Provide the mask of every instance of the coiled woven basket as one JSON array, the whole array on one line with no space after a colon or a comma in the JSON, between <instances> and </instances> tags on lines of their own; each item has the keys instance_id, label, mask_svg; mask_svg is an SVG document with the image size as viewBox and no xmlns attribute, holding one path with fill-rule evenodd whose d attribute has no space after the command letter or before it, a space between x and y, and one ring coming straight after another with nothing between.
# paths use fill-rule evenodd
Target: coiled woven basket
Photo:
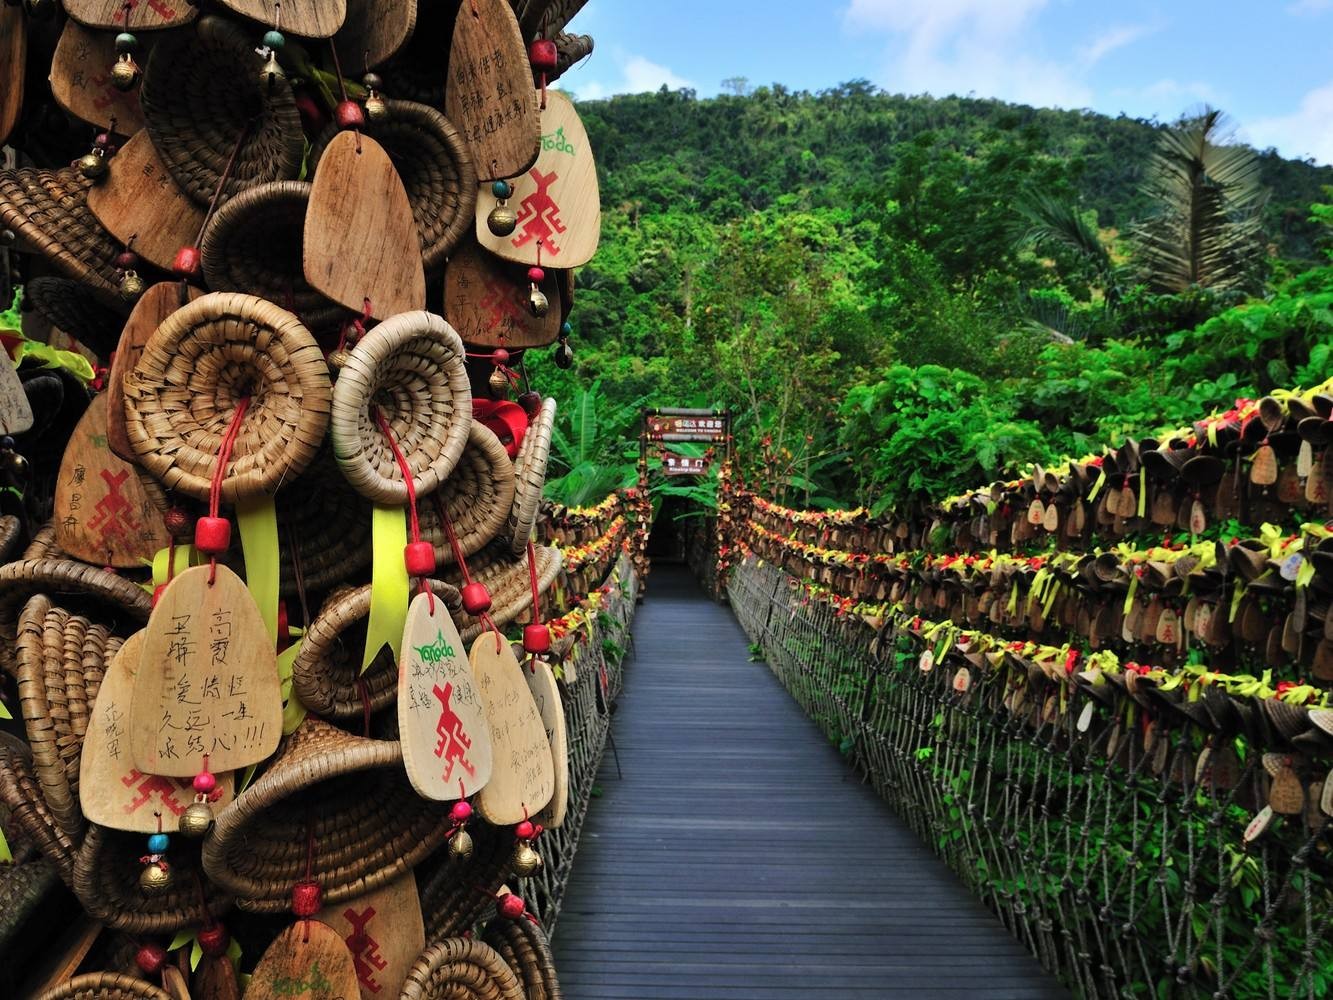
<instances>
[{"instance_id":1,"label":"coiled woven basket","mask_svg":"<svg viewBox=\"0 0 1333 1000\"><path fill-rule=\"evenodd\" d=\"M24 287L25 298L37 311L55 326L104 359L115 350L124 321L119 310L109 307L85 285L72 279L52 276L43 276L29 279Z\"/></svg>"},{"instance_id":2,"label":"coiled woven basket","mask_svg":"<svg viewBox=\"0 0 1333 1000\"><path fill-rule=\"evenodd\" d=\"M76 976L38 995L34 1000L174 1000L167 992L141 979L113 972L94 972Z\"/></svg>"},{"instance_id":3,"label":"coiled woven basket","mask_svg":"<svg viewBox=\"0 0 1333 1000\"><path fill-rule=\"evenodd\" d=\"M508 521L511 532L511 549L516 556L524 551L535 527L544 488L556 413L556 400L552 397L544 400L538 414L529 427L514 463L516 490L513 507Z\"/></svg>"},{"instance_id":4,"label":"coiled woven basket","mask_svg":"<svg viewBox=\"0 0 1333 1000\"><path fill-rule=\"evenodd\" d=\"M458 937L448 939L427 947L409 972L401 993L402 1000L525 1000L522 988L514 974L499 954L488 945L476 940Z\"/></svg>"},{"instance_id":5,"label":"coiled woven basket","mask_svg":"<svg viewBox=\"0 0 1333 1000\"><path fill-rule=\"evenodd\" d=\"M28 838L55 867L58 874L66 884L72 884L77 844L59 826L50 812L40 786L32 771L31 751L22 741L6 733L0 733L0 802L8 811L10 822Z\"/></svg>"},{"instance_id":6,"label":"coiled woven basket","mask_svg":"<svg viewBox=\"0 0 1333 1000\"><path fill-rule=\"evenodd\" d=\"M490 920L481 939L497 951L511 968L520 982L527 1000L561 1000L562 996L548 939L541 925L527 919L511 920L501 918Z\"/></svg>"},{"instance_id":7,"label":"coiled woven basket","mask_svg":"<svg viewBox=\"0 0 1333 1000\"><path fill-rule=\"evenodd\" d=\"M222 499L232 503L274 493L284 482L296 478L315 459L328 425L331 395L327 364L318 345L296 316L256 296L234 293L211 293L197 299L173 313L149 338L138 364L125 380L126 433L141 463L163 485L199 499L207 499L223 439L243 398L249 399L222 482Z\"/></svg>"},{"instance_id":8,"label":"coiled woven basket","mask_svg":"<svg viewBox=\"0 0 1333 1000\"><path fill-rule=\"evenodd\" d=\"M422 537L434 544L438 566L452 566L456 560L440 513L443 508L465 558L479 551L502 531L514 503L516 488L515 468L495 433L475 420L471 426L468 442L458 464L429 502L422 505L420 515Z\"/></svg>"}]
</instances>

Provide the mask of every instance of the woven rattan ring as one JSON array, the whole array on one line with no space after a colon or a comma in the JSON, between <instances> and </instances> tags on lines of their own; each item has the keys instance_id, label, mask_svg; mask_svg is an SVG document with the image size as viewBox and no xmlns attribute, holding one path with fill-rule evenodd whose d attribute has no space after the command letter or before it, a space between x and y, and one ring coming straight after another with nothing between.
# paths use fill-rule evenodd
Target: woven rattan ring
<instances>
[{"instance_id":1,"label":"woven rattan ring","mask_svg":"<svg viewBox=\"0 0 1333 1000\"><path fill-rule=\"evenodd\" d=\"M291 885L303 877L312 877L321 883L325 904L352 898L398 878L443 844L449 833L446 806L419 798L408 782L398 742L357 738L309 715L287 740L267 772L219 812L213 834L203 843L203 865L208 878L236 896L241 910L279 914L290 908ZM313 842L311 876L307 876L307 837Z\"/></svg>"},{"instance_id":2,"label":"woven rattan ring","mask_svg":"<svg viewBox=\"0 0 1333 1000\"><path fill-rule=\"evenodd\" d=\"M43 855L54 864L59 875L68 884L72 884L77 845L57 824L49 809L37 779L32 771L32 761L30 749L18 739L0 731L0 805L7 811L9 832L19 831L41 850Z\"/></svg>"},{"instance_id":3,"label":"woven rattan ring","mask_svg":"<svg viewBox=\"0 0 1333 1000\"><path fill-rule=\"evenodd\" d=\"M143 466L165 486L199 499L207 499L221 443L243 398L249 399L222 483L222 499L233 503L274 493L282 483L298 476L315 458L327 428L331 394L327 363L313 337L294 315L262 299L238 293L215 293L203 296L172 314L149 338L137 367L125 379L126 432Z\"/></svg>"},{"instance_id":4,"label":"woven rattan ring","mask_svg":"<svg viewBox=\"0 0 1333 1000\"><path fill-rule=\"evenodd\" d=\"M365 638L365 624L370 612L372 585L333 592L308 627L292 667L293 687L303 705L316 714L342 719L360 719L366 711L377 712L396 701L397 667L391 651L386 644L363 674L360 669ZM454 613L462 606L459 591L451 585L433 579L430 590Z\"/></svg>"},{"instance_id":5,"label":"woven rattan ring","mask_svg":"<svg viewBox=\"0 0 1333 1000\"><path fill-rule=\"evenodd\" d=\"M481 940L496 950L511 968L520 982L527 1000L561 1000L562 996L547 936L540 924L527 919L511 920L500 918L489 921Z\"/></svg>"},{"instance_id":6,"label":"woven rattan ring","mask_svg":"<svg viewBox=\"0 0 1333 1000\"><path fill-rule=\"evenodd\" d=\"M244 291L287 306L312 331L334 327L346 312L309 285L302 270L303 229L311 185L303 181L276 181L249 188L223 205L210 223L201 244L202 264L209 287L216 291Z\"/></svg>"},{"instance_id":7,"label":"woven rattan ring","mask_svg":"<svg viewBox=\"0 0 1333 1000\"><path fill-rule=\"evenodd\" d=\"M442 485L436 496L421 508L421 536L435 546L438 566L448 566L456 561L438 512L438 504L442 504L456 535L465 559L480 550L503 530L514 501L516 483L514 466L494 432L477 422L473 422L468 443L457 466Z\"/></svg>"},{"instance_id":8,"label":"woven rattan ring","mask_svg":"<svg viewBox=\"0 0 1333 1000\"><path fill-rule=\"evenodd\" d=\"M511 549L516 555L523 552L535 526L544 488L556 413L556 403L553 397L544 401L538 414L529 427L514 463L516 483L516 490L513 507L508 521L511 534Z\"/></svg>"},{"instance_id":9,"label":"woven rattan ring","mask_svg":"<svg viewBox=\"0 0 1333 1000\"><path fill-rule=\"evenodd\" d=\"M387 114L384 119L367 122L365 131L385 149L402 181L421 237L424 267L429 270L442 266L446 257L474 227L478 176L465 139L442 113L424 104L401 100L386 100ZM335 124L321 134L310 154L312 176L321 154L338 131Z\"/></svg>"},{"instance_id":10,"label":"woven rattan ring","mask_svg":"<svg viewBox=\"0 0 1333 1000\"><path fill-rule=\"evenodd\" d=\"M195 201L207 205L216 191L229 159L236 154L221 197L229 198L256 184L297 177L304 154L304 136L291 85L284 79L261 80L253 37L240 27L217 16L205 16L191 29L161 33L149 56L139 94L146 126L155 148L178 184Z\"/></svg>"},{"instance_id":11,"label":"woven rattan ring","mask_svg":"<svg viewBox=\"0 0 1333 1000\"><path fill-rule=\"evenodd\" d=\"M409 971L401 993L402 1000L524 1000L524 994L517 979L502 957L490 946L473 939L457 937L450 938L428 947Z\"/></svg>"},{"instance_id":12,"label":"woven rattan ring","mask_svg":"<svg viewBox=\"0 0 1333 1000\"><path fill-rule=\"evenodd\" d=\"M334 388L331 426L334 454L344 475L356 490L377 504L406 505L407 487L389 442L379 426L373 410L383 413L412 473L417 498L427 496L454 470L469 438L471 422L471 388L465 367L463 343L456 332L442 317L421 310L395 315L370 331L348 355Z\"/></svg>"},{"instance_id":13,"label":"woven rattan ring","mask_svg":"<svg viewBox=\"0 0 1333 1000\"><path fill-rule=\"evenodd\" d=\"M164 990L141 979L118 973L102 971L82 974L66 980L38 995L34 1000L172 1000L171 995Z\"/></svg>"}]
</instances>

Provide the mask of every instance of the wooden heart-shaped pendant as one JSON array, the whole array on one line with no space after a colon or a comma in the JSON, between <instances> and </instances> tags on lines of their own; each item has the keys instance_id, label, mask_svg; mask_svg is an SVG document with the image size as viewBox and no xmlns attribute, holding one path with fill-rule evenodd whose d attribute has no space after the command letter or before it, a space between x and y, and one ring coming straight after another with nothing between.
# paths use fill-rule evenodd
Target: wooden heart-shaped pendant
<instances>
[{"instance_id":1,"label":"wooden heart-shaped pendant","mask_svg":"<svg viewBox=\"0 0 1333 1000\"><path fill-rule=\"evenodd\" d=\"M511 234L499 237L491 231L487 219L496 201L487 185L477 199L476 232L481 247L501 257L527 265L569 269L584 264L594 256L600 235L601 219L600 196L595 164L587 135L570 99L558 91L549 91L547 108L542 115L541 153L530 169L509 179L514 191L509 201L517 213L517 226Z\"/></svg>"},{"instance_id":2,"label":"wooden heart-shaped pendant","mask_svg":"<svg viewBox=\"0 0 1333 1000\"><path fill-rule=\"evenodd\" d=\"M62 6L69 17L90 28L119 31L143 31L184 26L196 19L199 8L188 0L63 0Z\"/></svg>"},{"instance_id":3,"label":"wooden heart-shaped pendant","mask_svg":"<svg viewBox=\"0 0 1333 1000\"><path fill-rule=\"evenodd\" d=\"M471 796L484 787L493 772L490 729L461 638L443 601L428 594L418 594L411 602L404 627L398 675L397 700L398 723L404 763L411 785L425 798L444 802Z\"/></svg>"},{"instance_id":4,"label":"wooden heart-shaped pendant","mask_svg":"<svg viewBox=\"0 0 1333 1000\"><path fill-rule=\"evenodd\" d=\"M476 805L483 819L497 826L512 825L537 814L549 803L554 791L554 770L549 742L537 707L521 673L522 669L507 642L497 632L484 632L474 641L470 651L470 665L481 694L491 732L493 768L490 780L477 796Z\"/></svg>"},{"instance_id":5,"label":"wooden heart-shaped pendant","mask_svg":"<svg viewBox=\"0 0 1333 1000\"><path fill-rule=\"evenodd\" d=\"M1045 506L1039 498L1034 498L1031 502L1028 509L1026 517L1027 523L1031 525L1041 525L1044 519L1045 513Z\"/></svg>"},{"instance_id":6,"label":"wooden heart-shaped pendant","mask_svg":"<svg viewBox=\"0 0 1333 1000\"><path fill-rule=\"evenodd\" d=\"M315 918L330 928L342 939L352 955L362 1000L379 1000L399 995L407 975L425 945L423 916L415 879L410 873L361 896L326 906Z\"/></svg>"},{"instance_id":7,"label":"wooden heart-shaped pendant","mask_svg":"<svg viewBox=\"0 0 1333 1000\"><path fill-rule=\"evenodd\" d=\"M551 308L538 318L529 307L530 283L522 266L499 258L485 251L470 240L452 254L446 266L444 292L445 317L468 345L519 349L549 345L558 338L561 322L559 311ZM545 281L538 287L551 302L557 290L556 272L547 269Z\"/></svg>"},{"instance_id":8,"label":"wooden heart-shaped pendant","mask_svg":"<svg viewBox=\"0 0 1333 1000\"><path fill-rule=\"evenodd\" d=\"M361 994L352 953L340 935L334 930L318 920L310 919L298 921L284 930L265 951L254 971L244 994L247 1000L353 1000Z\"/></svg>"},{"instance_id":9,"label":"wooden heart-shaped pendant","mask_svg":"<svg viewBox=\"0 0 1333 1000\"><path fill-rule=\"evenodd\" d=\"M309 38L323 39L333 36L343 25L347 11L346 0L278 0L219 0L221 5L232 12L269 27L277 21L284 33ZM360 67L362 63L359 54L355 66Z\"/></svg>"},{"instance_id":10,"label":"wooden heart-shaped pendant","mask_svg":"<svg viewBox=\"0 0 1333 1000\"><path fill-rule=\"evenodd\" d=\"M1284 815L1299 815L1305 807L1304 789L1301 780L1290 763L1284 762L1277 767L1270 787L1268 801L1274 812Z\"/></svg>"},{"instance_id":11,"label":"wooden heart-shaped pendant","mask_svg":"<svg viewBox=\"0 0 1333 1000\"><path fill-rule=\"evenodd\" d=\"M219 772L243 768L266 759L276 749L282 729L282 704L275 652L259 610L241 579L228 567L197 566L178 575L162 592L149 620L134 686L130 717L130 744L133 764L147 773L186 777L201 772L206 754L210 771Z\"/></svg>"},{"instance_id":12,"label":"wooden heart-shaped pendant","mask_svg":"<svg viewBox=\"0 0 1333 1000\"><path fill-rule=\"evenodd\" d=\"M29 400L7 350L0 349L0 434L9 435L22 434L33 427L34 417Z\"/></svg>"},{"instance_id":13,"label":"wooden heart-shaped pendant","mask_svg":"<svg viewBox=\"0 0 1333 1000\"><path fill-rule=\"evenodd\" d=\"M17 122L22 110L27 59L27 29L22 8L18 5L5 4L0 9L0 144L6 141Z\"/></svg>"},{"instance_id":14,"label":"wooden heart-shaped pendant","mask_svg":"<svg viewBox=\"0 0 1333 1000\"><path fill-rule=\"evenodd\" d=\"M170 272L178 251L184 246L194 246L204 219L204 210L181 190L158 155L147 130L141 129L110 159L107 176L88 191L88 207L107 230L121 243L129 245L132 238L134 252L159 268Z\"/></svg>"},{"instance_id":15,"label":"wooden heart-shaped pendant","mask_svg":"<svg viewBox=\"0 0 1333 1000\"><path fill-rule=\"evenodd\" d=\"M1271 445L1264 444L1253 454L1250 475L1250 482L1255 485L1264 486L1271 485L1277 481L1278 469L1276 455Z\"/></svg>"},{"instance_id":16,"label":"wooden heart-shaped pendant","mask_svg":"<svg viewBox=\"0 0 1333 1000\"><path fill-rule=\"evenodd\" d=\"M554 768L552 797L542 815L542 821L548 828L559 828L563 823L567 814L569 793L569 767L567 734L564 708L552 670L545 661L534 659L523 663L523 674L533 698L546 733Z\"/></svg>"},{"instance_id":17,"label":"wooden heart-shaped pendant","mask_svg":"<svg viewBox=\"0 0 1333 1000\"><path fill-rule=\"evenodd\" d=\"M525 42L510 4L504 0L471 0L458 11L447 62L448 70L445 91L445 114L458 128L470 148L479 178L484 182L520 175L532 167L538 156L541 139L540 109ZM487 197L486 215L494 205L494 197Z\"/></svg>"},{"instance_id":18,"label":"wooden heart-shaped pendant","mask_svg":"<svg viewBox=\"0 0 1333 1000\"><path fill-rule=\"evenodd\" d=\"M417 0L346 0L346 14L342 25L333 37L342 65L350 67L367 68L379 66L393 57L409 42L416 27L417 17Z\"/></svg>"},{"instance_id":19,"label":"wooden heart-shaped pendant","mask_svg":"<svg viewBox=\"0 0 1333 1000\"><path fill-rule=\"evenodd\" d=\"M57 103L71 115L93 125L108 129L114 118L116 133L127 136L137 133L144 125L137 87L123 91L112 85L110 71L117 59L116 34L108 31L94 31L71 19L66 21L53 57L49 78L52 94ZM146 61L146 53L141 51L135 57L142 66ZM139 40L142 46L149 36Z\"/></svg>"},{"instance_id":20,"label":"wooden heart-shaped pendant","mask_svg":"<svg viewBox=\"0 0 1333 1000\"><path fill-rule=\"evenodd\" d=\"M159 832L157 814L161 815L161 829L171 832L195 796L190 779L145 774L132 766L128 734L129 717L135 679L145 634L142 629L125 640L108 665L92 707L80 759L80 803L84 816L91 822L117 830L149 834ZM220 797L212 803L216 811L231 801L234 784L231 772L215 775Z\"/></svg>"},{"instance_id":21,"label":"wooden heart-shaped pendant","mask_svg":"<svg viewBox=\"0 0 1333 1000\"><path fill-rule=\"evenodd\" d=\"M56 541L61 550L85 562L122 568L138 568L171 542L163 518L167 500L152 483L156 497L149 494L151 480L141 479L134 467L109 450L107 433L108 395L102 392L93 398L66 446L57 481L54 501Z\"/></svg>"},{"instance_id":22,"label":"wooden heart-shaped pendant","mask_svg":"<svg viewBox=\"0 0 1333 1000\"><path fill-rule=\"evenodd\" d=\"M398 313L425 309L426 293L420 237L403 184L385 150L370 137L346 130L334 137L320 158L311 189L303 230L303 271L311 286L356 314L368 306L372 318L381 320Z\"/></svg>"}]
</instances>

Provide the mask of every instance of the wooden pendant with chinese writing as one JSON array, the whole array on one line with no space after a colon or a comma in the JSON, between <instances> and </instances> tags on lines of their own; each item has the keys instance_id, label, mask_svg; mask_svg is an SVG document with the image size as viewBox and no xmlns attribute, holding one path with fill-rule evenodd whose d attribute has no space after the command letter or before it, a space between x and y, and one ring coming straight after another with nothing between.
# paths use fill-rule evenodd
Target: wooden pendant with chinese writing
<instances>
[{"instance_id":1,"label":"wooden pendant with chinese writing","mask_svg":"<svg viewBox=\"0 0 1333 1000\"><path fill-rule=\"evenodd\" d=\"M544 346L552 343L558 338L561 322L559 311L551 307L542 318L534 316L529 306L530 283L523 267L490 254L469 240L452 254L446 267L444 291L445 317L468 345L518 349ZM552 303L557 292L557 271L547 268L545 280L539 287Z\"/></svg>"},{"instance_id":2,"label":"wooden pendant with chinese writing","mask_svg":"<svg viewBox=\"0 0 1333 1000\"><path fill-rule=\"evenodd\" d=\"M116 133L127 136L137 133L144 123L137 87L124 92L112 84L110 71L117 58L114 32L94 31L71 19L66 21L53 57L49 78L53 97L65 111L87 123L105 128L114 120ZM146 55L141 51L136 58L143 65Z\"/></svg>"},{"instance_id":3,"label":"wooden pendant with chinese writing","mask_svg":"<svg viewBox=\"0 0 1333 1000\"><path fill-rule=\"evenodd\" d=\"M569 785L568 745L564 708L551 667L545 661L533 660L523 664L523 674L537 707L550 748L554 770L553 796L542 815L542 822L549 828L559 828L563 823L568 809Z\"/></svg>"},{"instance_id":4,"label":"wooden pendant with chinese writing","mask_svg":"<svg viewBox=\"0 0 1333 1000\"><path fill-rule=\"evenodd\" d=\"M550 748L538 709L521 675L522 668L506 640L496 632L484 632L474 641L470 651L471 668L481 694L491 732L493 767L491 779L477 797L476 804L482 817L493 825L511 825L535 815L547 805L554 793L554 771Z\"/></svg>"},{"instance_id":5,"label":"wooden pendant with chinese writing","mask_svg":"<svg viewBox=\"0 0 1333 1000\"><path fill-rule=\"evenodd\" d=\"M263 954L251 977L245 993L246 1000L352 1000L361 995L352 953L338 932L317 920L298 920L283 931Z\"/></svg>"}]
</instances>

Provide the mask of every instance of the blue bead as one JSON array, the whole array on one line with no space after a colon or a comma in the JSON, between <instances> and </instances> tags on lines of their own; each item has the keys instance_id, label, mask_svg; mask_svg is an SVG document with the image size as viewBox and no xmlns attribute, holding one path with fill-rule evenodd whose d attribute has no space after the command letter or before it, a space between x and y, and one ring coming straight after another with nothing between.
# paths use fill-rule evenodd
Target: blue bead
<instances>
[{"instance_id":1,"label":"blue bead","mask_svg":"<svg viewBox=\"0 0 1333 1000\"><path fill-rule=\"evenodd\" d=\"M285 38L278 30L268 30L263 37L263 45L274 50L281 50L285 45Z\"/></svg>"},{"instance_id":2,"label":"blue bead","mask_svg":"<svg viewBox=\"0 0 1333 1000\"><path fill-rule=\"evenodd\" d=\"M126 32L122 32L117 35L115 39L115 48L118 53L124 53L137 51L138 46L138 42L136 37L132 33Z\"/></svg>"},{"instance_id":3,"label":"blue bead","mask_svg":"<svg viewBox=\"0 0 1333 1000\"><path fill-rule=\"evenodd\" d=\"M572 326L567 320L561 325L561 334L565 336L571 335L573 331Z\"/></svg>"},{"instance_id":4,"label":"blue bead","mask_svg":"<svg viewBox=\"0 0 1333 1000\"><path fill-rule=\"evenodd\" d=\"M169 839L167 835L162 833L152 834L148 839L148 849L150 854L164 854L168 849Z\"/></svg>"},{"instance_id":5,"label":"blue bead","mask_svg":"<svg viewBox=\"0 0 1333 1000\"><path fill-rule=\"evenodd\" d=\"M512 187L507 180L498 180L493 183L492 190L495 197L502 200L507 199L512 195L513 191Z\"/></svg>"}]
</instances>

